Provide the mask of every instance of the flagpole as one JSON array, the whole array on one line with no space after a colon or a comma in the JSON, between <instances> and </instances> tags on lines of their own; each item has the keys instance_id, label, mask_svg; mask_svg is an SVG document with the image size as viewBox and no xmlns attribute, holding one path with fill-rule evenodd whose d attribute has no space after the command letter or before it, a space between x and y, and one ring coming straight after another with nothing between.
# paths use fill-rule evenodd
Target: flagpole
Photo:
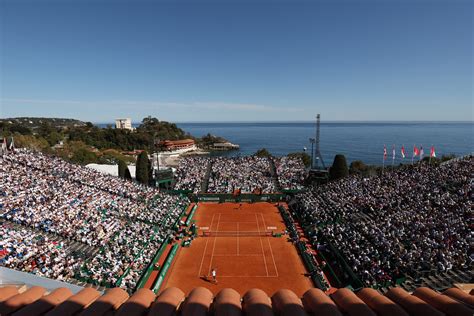
<instances>
[{"instance_id":1,"label":"flagpole","mask_svg":"<svg viewBox=\"0 0 474 316\"><path fill-rule=\"evenodd\" d=\"M430 166L431 164L431 160L432 156L431 149L433 146L434 145L431 145L430 150L429 164Z\"/></svg>"},{"instance_id":2,"label":"flagpole","mask_svg":"<svg viewBox=\"0 0 474 316\"><path fill-rule=\"evenodd\" d=\"M392 170L393 172L395 157L395 145L393 145L392 148Z\"/></svg>"}]
</instances>

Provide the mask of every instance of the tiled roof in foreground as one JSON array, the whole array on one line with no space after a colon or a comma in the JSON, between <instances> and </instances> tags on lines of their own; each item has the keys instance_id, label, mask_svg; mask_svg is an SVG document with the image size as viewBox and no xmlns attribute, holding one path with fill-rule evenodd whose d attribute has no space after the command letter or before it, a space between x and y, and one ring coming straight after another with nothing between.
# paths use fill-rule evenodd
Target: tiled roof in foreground
<instances>
[{"instance_id":1,"label":"tiled roof in foreground","mask_svg":"<svg viewBox=\"0 0 474 316\"><path fill-rule=\"evenodd\" d=\"M474 312L474 295L457 288L452 288L442 293L423 287L417 289L411 294L400 288L392 288L384 295L372 289L366 288L355 293L345 288L338 290L329 296L318 289L310 289L301 298L291 291L283 289L278 291L270 297L260 289L251 289L242 296L233 289L223 289L215 296L206 288L196 288L187 295L177 288L168 288L157 296L149 289L140 289L130 297L125 291L117 288L107 290L104 295L92 288L86 288L74 295L68 288L58 288L48 294L44 288L36 286L20 291L17 287L7 286L0 289L0 315L30 316L41 315L55 316L80 315L105 315L110 316L125 315L129 316L140 315L153 315L162 316L181 315L185 316L214 315L236 316L240 315L253 316L277 315L281 316L330 315L362 315L373 316L377 315L404 316L408 315L433 316L441 315L456 316L472 316Z\"/></svg>"}]
</instances>

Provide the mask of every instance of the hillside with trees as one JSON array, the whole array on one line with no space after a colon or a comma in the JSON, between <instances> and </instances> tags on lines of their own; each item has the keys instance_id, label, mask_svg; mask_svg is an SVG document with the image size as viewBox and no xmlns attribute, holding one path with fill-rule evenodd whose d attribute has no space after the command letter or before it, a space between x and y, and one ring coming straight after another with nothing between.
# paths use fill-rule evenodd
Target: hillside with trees
<instances>
[{"instance_id":1,"label":"hillside with trees","mask_svg":"<svg viewBox=\"0 0 474 316\"><path fill-rule=\"evenodd\" d=\"M141 124L134 130L118 129L108 126L104 129L89 122L85 122L69 119L45 118L12 118L0 120L0 136L5 137L13 136L18 147L27 147L46 152L52 152L70 161L83 164L92 163L116 163L120 160L131 160L120 153L124 151L143 150L154 152L160 140L167 140L194 139L198 144L202 141L179 128L176 124L164 121L148 116L142 120Z\"/></svg>"}]
</instances>

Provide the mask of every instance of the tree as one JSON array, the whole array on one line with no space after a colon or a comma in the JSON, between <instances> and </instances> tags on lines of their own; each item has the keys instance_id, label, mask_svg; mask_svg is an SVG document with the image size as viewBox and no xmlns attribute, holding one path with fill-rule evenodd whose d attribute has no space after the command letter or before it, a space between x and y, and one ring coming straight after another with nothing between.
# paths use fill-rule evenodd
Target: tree
<instances>
[{"instance_id":1,"label":"tree","mask_svg":"<svg viewBox=\"0 0 474 316\"><path fill-rule=\"evenodd\" d=\"M258 157L271 157L271 155L269 151L265 148L261 148L263 149L259 149L254 155Z\"/></svg>"},{"instance_id":2,"label":"tree","mask_svg":"<svg viewBox=\"0 0 474 316\"><path fill-rule=\"evenodd\" d=\"M311 158L307 153L303 152L294 152L296 153L292 153L288 154L288 157L291 158L300 158L305 166L305 167L309 167L311 163Z\"/></svg>"},{"instance_id":3,"label":"tree","mask_svg":"<svg viewBox=\"0 0 474 316\"><path fill-rule=\"evenodd\" d=\"M125 170L125 172L124 179L127 180L132 180L132 177L129 169L128 166Z\"/></svg>"},{"instance_id":4,"label":"tree","mask_svg":"<svg viewBox=\"0 0 474 316\"><path fill-rule=\"evenodd\" d=\"M146 151L142 151L139 155L137 159L136 168L136 180L141 183L144 184L148 185L149 184L150 164L148 157L148 155Z\"/></svg>"},{"instance_id":5,"label":"tree","mask_svg":"<svg viewBox=\"0 0 474 316\"><path fill-rule=\"evenodd\" d=\"M93 152L85 148L77 148L79 149L75 150L71 158L71 161L77 163L85 165L88 164L97 162L97 155Z\"/></svg>"},{"instance_id":6,"label":"tree","mask_svg":"<svg viewBox=\"0 0 474 316\"><path fill-rule=\"evenodd\" d=\"M329 171L330 179L333 180L340 179L346 177L349 173L345 156L341 154L337 154L334 159L333 165L332 166Z\"/></svg>"},{"instance_id":7,"label":"tree","mask_svg":"<svg viewBox=\"0 0 474 316\"><path fill-rule=\"evenodd\" d=\"M125 178L126 169L128 169L127 165L126 164L123 160L118 160L118 176L121 178Z\"/></svg>"},{"instance_id":8,"label":"tree","mask_svg":"<svg viewBox=\"0 0 474 316\"><path fill-rule=\"evenodd\" d=\"M349 172L351 174L363 175L366 175L368 170L368 166L363 162L359 160L355 160L357 161L353 161L350 165Z\"/></svg>"}]
</instances>

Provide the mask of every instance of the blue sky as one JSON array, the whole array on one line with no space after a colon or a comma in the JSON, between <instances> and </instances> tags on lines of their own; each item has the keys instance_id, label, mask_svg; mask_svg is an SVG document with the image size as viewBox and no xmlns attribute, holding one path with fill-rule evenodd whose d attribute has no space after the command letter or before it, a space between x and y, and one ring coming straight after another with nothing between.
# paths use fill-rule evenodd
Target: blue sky
<instances>
[{"instance_id":1,"label":"blue sky","mask_svg":"<svg viewBox=\"0 0 474 316\"><path fill-rule=\"evenodd\" d=\"M319 112L327 120L473 120L473 5L471 1L388 0L276 1L48 1L0 0L1 69L0 117L27 116L68 117L97 122L109 122L118 117L131 117L135 122L148 115L171 121L277 121L310 120Z\"/></svg>"}]
</instances>

